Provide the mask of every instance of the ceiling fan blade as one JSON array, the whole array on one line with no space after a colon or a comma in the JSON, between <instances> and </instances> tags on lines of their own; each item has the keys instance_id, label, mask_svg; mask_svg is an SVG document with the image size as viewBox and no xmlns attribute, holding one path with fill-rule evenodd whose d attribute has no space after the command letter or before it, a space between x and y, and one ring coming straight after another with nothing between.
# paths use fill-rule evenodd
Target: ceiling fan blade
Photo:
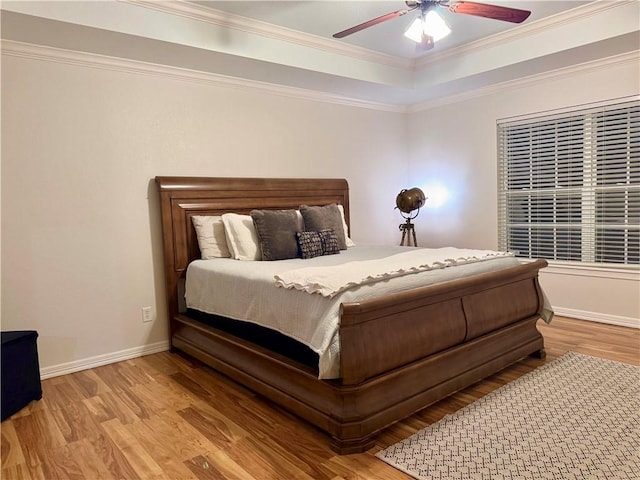
<instances>
[{"instance_id":1,"label":"ceiling fan blade","mask_svg":"<svg viewBox=\"0 0 640 480\"><path fill-rule=\"evenodd\" d=\"M370 20L361 24L352 27L337 33L333 34L333 38L342 38L349 35L386 21L403 15L418 8L417 4L415 7L408 9L404 9L389 13Z\"/></svg>"},{"instance_id":2,"label":"ceiling fan blade","mask_svg":"<svg viewBox=\"0 0 640 480\"><path fill-rule=\"evenodd\" d=\"M448 10L454 13L458 13L483 17L505 21L515 23L520 23L527 19L532 12L513 8L466 1L458 1L446 6Z\"/></svg>"}]
</instances>

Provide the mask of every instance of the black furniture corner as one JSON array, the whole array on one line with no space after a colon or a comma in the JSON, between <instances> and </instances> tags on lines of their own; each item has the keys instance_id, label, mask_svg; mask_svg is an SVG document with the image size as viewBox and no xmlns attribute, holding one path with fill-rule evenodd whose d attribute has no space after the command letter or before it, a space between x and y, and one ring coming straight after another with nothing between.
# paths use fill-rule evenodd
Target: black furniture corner
<instances>
[{"instance_id":1,"label":"black furniture corner","mask_svg":"<svg viewBox=\"0 0 640 480\"><path fill-rule=\"evenodd\" d=\"M1 405L0 414L2 422L24 407L30 402L42 398L42 393L36 340L39 334L35 331L7 331L1 333L1 362L0 367Z\"/></svg>"}]
</instances>

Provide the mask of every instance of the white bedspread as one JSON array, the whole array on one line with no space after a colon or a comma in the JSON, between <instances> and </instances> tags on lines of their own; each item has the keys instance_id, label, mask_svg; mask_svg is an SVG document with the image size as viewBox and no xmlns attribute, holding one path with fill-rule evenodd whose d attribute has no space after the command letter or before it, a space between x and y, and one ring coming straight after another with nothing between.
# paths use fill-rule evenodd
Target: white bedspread
<instances>
[{"instance_id":1,"label":"white bedspread","mask_svg":"<svg viewBox=\"0 0 640 480\"><path fill-rule=\"evenodd\" d=\"M324 296L332 297L350 288L387 279L425 271L478 262L500 257L514 256L512 253L487 250L480 250L460 249L452 247L434 249L420 248L374 260L354 261L332 266L324 266L304 267L274 275L278 286L305 291L311 294L317 293Z\"/></svg>"},{"instance_id":2,"label":"white bedspread","mask_svg":"<svg viewBox=\"0 0 640 480\"><path fill-rule=\"evenodd\" d=\"M479 273L493 271L520 264L516 257L502 257L445 268L423 271L385 279L381 281L354 286L331 297L278 287L273 276L304 267L326 267L338 265L345 262L364 262L419 249L413 247L377 246L358 245L336 255L323 256L305 260L297 259L274 261L241 261L225 258L192 261L187 270L185 300L188 308L267 326L301 342L319 354L319 378L337 378L339 374L339 343L338 332L340 303L352 302Z\"/></svg>"}]
</instances>

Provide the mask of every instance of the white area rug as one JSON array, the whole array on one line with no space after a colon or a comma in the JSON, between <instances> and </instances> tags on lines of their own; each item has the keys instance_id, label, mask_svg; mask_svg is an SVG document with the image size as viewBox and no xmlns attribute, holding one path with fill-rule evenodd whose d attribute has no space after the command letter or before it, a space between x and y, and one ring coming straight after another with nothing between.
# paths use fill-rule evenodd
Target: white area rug
<instances>
[{"instance_id":1,"label":"white area rug","mask_svg":"<svg viewBox=\"0 0 640 480\"><path fill-rule=\"evenodd\" d=\"M571 352L498 389L464 408L404 440L377 453L377 457L419 480L508 480L570 480L577 479L640 480L640 367Z\"/></svg>"}]
</instances>

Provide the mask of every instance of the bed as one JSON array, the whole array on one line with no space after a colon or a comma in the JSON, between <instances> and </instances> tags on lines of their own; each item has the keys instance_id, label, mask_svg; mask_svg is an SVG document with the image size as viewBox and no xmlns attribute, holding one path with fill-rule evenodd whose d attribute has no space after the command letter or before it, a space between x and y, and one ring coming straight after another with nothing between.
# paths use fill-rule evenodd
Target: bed
<instances>
[{"instance_id":1,"label":"bed","mask_svg":"<svg viewBox=\"0 0 640 480\"><path fill-rule=\"evenodd\" d=\"M339 454L364 452L375 444L377 432L441 399L494 373L528 355L544 356L543 338L535 326L545 307L545 298L538 282L538 272L547 262L539 260L424 286L413 286L407 290L340 304L337 331L339 338L339 373L336 378L320 379L316 359L299 343L281 335L218 315L211 315L186 308L184 300L185 276L190 264L201 257L191 217L230 213L247 214L256 209L269 210L297 209L301 205L341 205L347 229L349 224L349 189L345 179L315 179L156 177L161 206L165 275L171 349L186 353L269 399L326 432L330 438L330 447Z\"/></svg>"}]
</instances>

